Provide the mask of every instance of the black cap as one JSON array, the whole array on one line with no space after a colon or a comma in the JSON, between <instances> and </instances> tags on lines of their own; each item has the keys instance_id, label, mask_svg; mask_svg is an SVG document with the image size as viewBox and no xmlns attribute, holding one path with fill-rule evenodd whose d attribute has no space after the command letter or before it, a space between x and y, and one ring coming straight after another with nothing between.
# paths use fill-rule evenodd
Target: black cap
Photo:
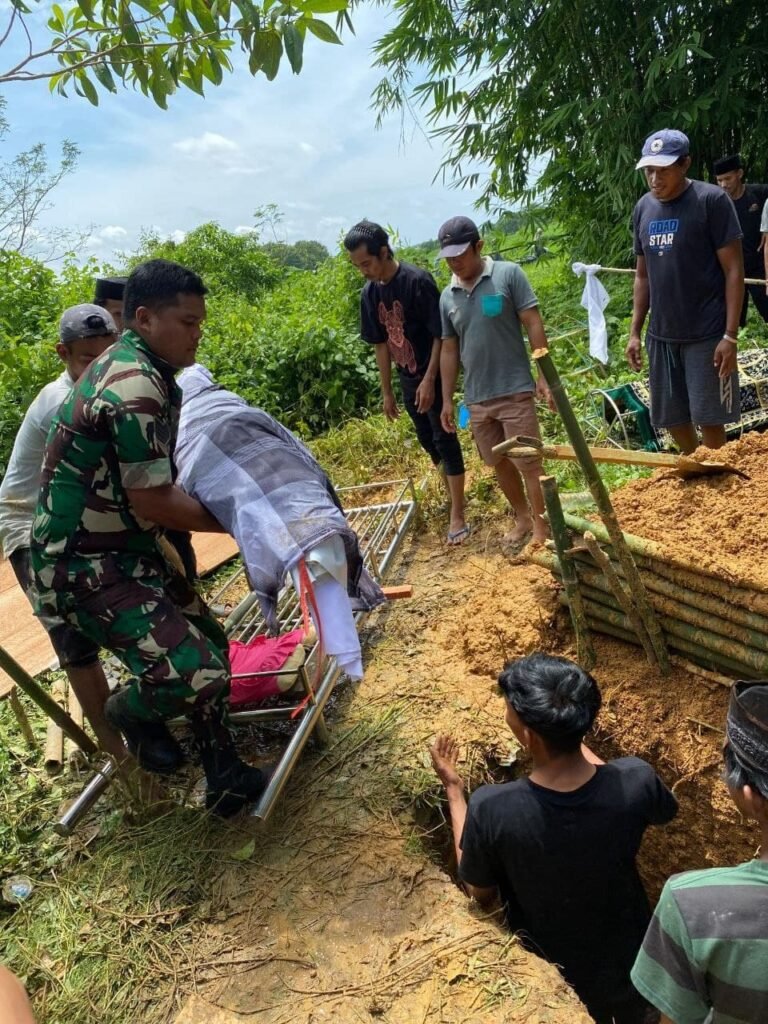
<instances>
[{"instance_id":1,"label":"black cap","mask_svg":"<svg viewBox=\"0 0 768 1024\"><path fill-rule=\"evenodd\" d=\"M119 301L123 301L125 288L127 277L123 276L118 276L114 277L97 277L95 280L95 287L94 302L100 302L110 299Z\"/></svg>"},{"instance_id":2,"label":"black cap","mask_svg":"<svg viewBox=\"0 0 768 1024\"><path fill-rule=\"evenodd\" d=\"M715 176L720 176L743 168L743 164L739 153L723 157L715 161L713 165L713 171Z\"/></svg>"},{"instance_id":3,"label":"black cap","mask_svg":"<svg viewBox=\"0 0 768 1024\"><path fill-rule=\"evenodd\" d=\"M438 238L441 248L439 254L439 258L448 258L461 255L467 249L469 245L480 240L480 235L476 224L469 218L462 216L456 216L445 222L438 231Z\"/></svg>"},{"instance_id":4,"label":"black cap","mask_svg":"<svg viewBox=\"0 0 768 1024\"><path fill-rule=\"evenodd\" d=\"M737 681L732 686L726 722L726 735L728 743L738 762L745 768L754 773L759 774L768 784L768 684L764 681Z\"/></svg>"},{"instance_id":5,"label":"black cap","mask_svg":"<svg viewBox=\"0 0 768 1024\"><path fill-rule=\"evenodd\" d=\"M59 328L59 338L62 343L67 344L89 337L98 337L110 335L117 335L117 328L111 316L105 309L93 304L80 304L66 309L61 318Z\"/></svg>"}]
</instances>

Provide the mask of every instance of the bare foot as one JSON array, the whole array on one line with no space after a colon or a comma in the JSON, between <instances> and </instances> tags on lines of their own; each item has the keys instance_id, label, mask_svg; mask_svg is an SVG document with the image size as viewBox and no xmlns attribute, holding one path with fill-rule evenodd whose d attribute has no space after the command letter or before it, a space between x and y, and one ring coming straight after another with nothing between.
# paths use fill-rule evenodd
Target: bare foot
<instances>
[{"instance_id":1,"label":"bare foot","mask_svg":"<svg viewBox=\"0 0 768 1024\"><path fill-rule=\"evenodd\" d=\"M533 521L529 518L522 519L518 518L514 529L502 537L502 546L507 547L516 547L523 543L533 528Z\"/></svg>"}]
</instances>

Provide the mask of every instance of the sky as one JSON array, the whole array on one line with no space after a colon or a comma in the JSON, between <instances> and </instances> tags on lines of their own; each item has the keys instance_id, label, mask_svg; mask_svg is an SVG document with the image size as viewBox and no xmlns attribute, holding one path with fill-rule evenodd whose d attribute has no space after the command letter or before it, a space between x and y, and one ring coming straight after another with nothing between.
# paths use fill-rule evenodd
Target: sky
<instances>
[{"instance_id":1,"label":"sky","mask_svg":"<svg viewBox=\"0 0 768 1024\"><path fill-rule=\"evenodd\" d=\"M452 189L435 178L443 155L440 141L428 140L423 130L395 114L377 131L370 95L382 72L372 68L371 47L388 25L385 9L360 7L354 17L356 36L345 33L342 48L307 37L302 74L293 76L285 58L275 82L238 69L218 87L209 86L204 99L183 88L169 99L169 110L163 111L139 92L123 88L114 96L101 91L98 109L73 93L66 99L49 93L47 82L12 83L5 87L6 115L12 129L3 146L5 158L38 141L45 142L52 158L65 137L82 149L78 167L56 190L45 223L90 232L81 257L93 254L102 262L117 261L117 253L134 249L142 229L177 238L201 223L214 220L229 230L245 231L252 227L255 208L275 202L284 216L277 228L278 240L319 239L334 251L342 230L364 216L396 228L402 243L434 238L442 221L459 212L471 215L478 192ZM6 44L0 54L4 67L11 55Z\"/></svg>"}]
</instances>

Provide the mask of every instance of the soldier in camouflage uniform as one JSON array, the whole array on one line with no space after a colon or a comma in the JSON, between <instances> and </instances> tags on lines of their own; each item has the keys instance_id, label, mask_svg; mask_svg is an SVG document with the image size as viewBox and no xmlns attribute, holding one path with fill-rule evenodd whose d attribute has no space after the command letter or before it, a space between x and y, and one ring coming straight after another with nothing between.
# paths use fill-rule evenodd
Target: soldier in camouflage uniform
<instances>
[{"instance_id":1,"label":"soldier in camouflage uniform","mask_svg":"<svg viewBox=\"0 0 768 1024\"><path fill-rule=\"evenodd\" d=\"M172 771L182 762L181 750L164 723L167 719L187 714L199 748L208 783L207 805L227 815L262 793L266 780L263 773L238 760L226 722L230 672L226 636L197 594L163 559L156 542L161 528L222 531L218 523L196 502L174 485L173 455L181 398L174 371L194 362L205 312L205 287L197 275L170 261L153 260L136 268L126 286L125 315L127 329L120 340L91 364L59 411L49 433L31 549L40 618L62 617L98 643L114 652L137 678L109 698L104 709L107 719L124 733L130 749L148 770Z\"/></svg>"}]
</instances>

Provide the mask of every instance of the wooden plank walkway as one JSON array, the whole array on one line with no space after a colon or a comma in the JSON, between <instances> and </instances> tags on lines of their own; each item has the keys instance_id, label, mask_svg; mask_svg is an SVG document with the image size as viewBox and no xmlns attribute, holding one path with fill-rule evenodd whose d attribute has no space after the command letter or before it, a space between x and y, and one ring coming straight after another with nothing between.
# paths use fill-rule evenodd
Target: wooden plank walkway
<instances>
[{"instance_id":1,"label":"wooden plank walkway","mask_svg":"<svg viewBox=\"0 0 768 1024\"><path fill-rule=\"evenodd\" d=\"M45 631L33 614L27 598L18 585L10 564L4 559L0 564L0 645L33 676L53 666L56 658ZM201 575L211 571L239 553L235 540L226 534L202 533L193 535L193 543L198 562L198 570ZM0 700L13 685L7 675L0 670Z\"/></svg>"}]
</instances>

